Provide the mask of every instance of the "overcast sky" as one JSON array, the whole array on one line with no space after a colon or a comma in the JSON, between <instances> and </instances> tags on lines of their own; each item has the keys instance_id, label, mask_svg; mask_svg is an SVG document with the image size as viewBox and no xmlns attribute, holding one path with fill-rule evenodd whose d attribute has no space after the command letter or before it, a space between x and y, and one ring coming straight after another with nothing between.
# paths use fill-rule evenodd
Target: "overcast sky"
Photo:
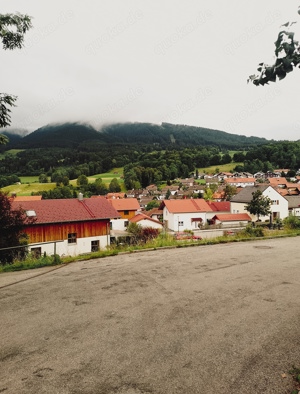
<instances>
[{"instance_id":1,"label":"overcast sky","mask_svg":"<svg viewBox=\"0 0 300 394\"><path fill-rule=\"evenodd\" d=\"M280 1L276 0L217 0L151 0L50 0L9 0L1 4L1 13L23 12L33 17L33 28L26 34L25 47L21 50L7 51L1 50L1 78L0 91L18 96L17 106L12 113L12 127L32 131L47 124L71 121L87 122L98 128L103 124L119 122L149 122L159 124L163 122L200 126L248 136L252 135L279 140L300 140L300 121L299 100L300 70L295 70L282 81L261 88L247 83L248 76L255 73L259 62L274 62L274 45L280 25L288 21L300 21L298 13L299 0Z\"/></svg>"}]
</instances>

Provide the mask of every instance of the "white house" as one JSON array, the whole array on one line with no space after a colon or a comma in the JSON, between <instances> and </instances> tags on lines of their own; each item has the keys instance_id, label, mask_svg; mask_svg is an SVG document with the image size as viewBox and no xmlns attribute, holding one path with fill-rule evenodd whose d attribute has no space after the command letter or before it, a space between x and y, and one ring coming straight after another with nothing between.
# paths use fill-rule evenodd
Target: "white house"
<instances>
[{"instance_id":1,"label":"white house","mask_svg":"<svg viewBox=\"0 0 300 394\"><path fill-rule=\"evenodd\" d=\"M263 216L259 217L262 221L266 221L271 219L273 221L277 219L282 219L286 218L289 214L288 207L288 203L287 199L282 196L271 186L265 185L252 186L254 187L248 186L243 189L230 200L231 204L231 213L248 213L245 207L248 203L249 204L253 197L253 193L258 190L262 191L263 196L270 198L271 202L271 206L270 207L271 211L271 216ZM249 215L252 217L252 221L256 221L257 219L256 215Z\"/></svg>"},{"instance_id":2,"label":"white house","mask_svg":"<svg viewBox=\"0 0 300 394\"><path fill-rule=\"evenodd\" d=\"M110 228L109 224L111 219L120 217L118 213L105 198L101 197L94 199L90 198L84 199L82 196L77 199L58 199L21 201L17 200L12 202L12 210L23 209L28 217L33 220L28 222L24 229L29 238L29 250L37 255L42 255L42 253L75 256L84 253L94 252L105 248L110 245Z\"/></svg>"},{"instance_id":3,"label":"white house","mask_svg":"<svg viewBox=\"0 0 300 394\"><path fill-rule=\"evenodd\" d=\"M132 219L141 209L140 204L136 198L125 198L121 199L112 199L108 200L112 206L119 214L119 218L113 219L111 220L110 227L113 232L114 230L121 231L126 231L130 219Z\"/></svg>"},{"instance_id":4,"label":"white house","mask_svg":"<svg viewBox=\"0 0 300 394\"><path fill-rule=\"evenodd\" d=\"M130 223L136 223L142 227L150 227L161 230L163 229L163 223L157 220L152 218L149 216L142 213L137 214L137 215L130 219Z\"/></svg>"},{"instance_id":5,"label":"white house","mask_svg":"<svg viewBox=\"0 0 300 394\"><path fill-rule=\"evenodd\" d=\"M227 184L232 186L239 187L245 187L254 186L256 181L255 178L251 177L245 177L243 178L230 178L224 179L224 184L227 185Z\"/></svg>"},{"instance_id":6,"label":"white house","mask_svg":"<svg viewBox=\"0 0 300 394\"><path fill-rule=\"evenodd\" d=\"M285 196L285 198L288 202L288 205L289 215L300 217L300 197L299 195L295 196Z\"/></svg>"},{"instance_id":7,"label":"white house","mask_svg":"<svg viewBox=\"0 0 300 394\"><path fill-rule=\"evenodd\" d=\"M174 231L195 230L199 229L199 225L207 223L207 212L211 212L212 210L205 200L201 199L183 199L179 200L164 200L161 204L159 208L163 210L163 220L167 229Z\"/></svg>"}]
</instances>

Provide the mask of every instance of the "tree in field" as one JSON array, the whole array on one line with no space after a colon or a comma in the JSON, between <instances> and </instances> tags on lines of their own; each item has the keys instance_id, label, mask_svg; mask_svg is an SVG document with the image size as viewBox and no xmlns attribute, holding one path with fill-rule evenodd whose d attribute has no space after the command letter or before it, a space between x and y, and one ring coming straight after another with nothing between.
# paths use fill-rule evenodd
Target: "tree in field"
<instances>
[{"instance_id":1,"label":"tree in field","mask_svg":"<svg viewBox=\"0 0 300 394\"><path fill-rule=\"evenodd\" d=\"M250 214L257 215L257 220L259 221L260 216L265 216L270 214L271 213L270 204L271 206L271 201L269 197L263 195L261 190L258 190L252 193L252 199L249 204L246 205L245 208Z\"/></svg>"},{"instance_id":2,"label":"tree in field","mask_svg":"<svg viewBox=\"0 0 300 394\"><path fill-rule=\"evenodd\" d=\"M113 178L110 183L109 186L109 191L112 193L117 193L121 191L121 187L117 179L115 178Z\"/></svg>"},{"instance_id":3,"label":"tree in field","mask_svg":"<svg viewBox=\"0 0 300 394\"><path fill-rule=\"evenodd\" d=\"M292 27L296 22L287 22L281 26L277 39L275 42L275 60L274 64L270 65L263 63L259 63L258 74L251 75L248 80L257 86L267 84L270 82L276 82L277 80L281 80L285 78L287 74L300 66L300 48L299 41L296 40ZM298 9L298 14L300 14L300 6Z\"/></svg>"},{"instance_id":4,"label":"tree in field","mask_svg":"<svg viewBox=\"0 0 300 394\"><path fill-rule=\"evenodd\" d=\"M48 183L48 176L44 173L43 173L39 175L39 183Z\"/></svg>"},{"instance_id":5,"label":"tree in field","mask_svg":"<svg viewBox=\"0 0 300 394\"><path fill-rule=\"evenodd\" d=\"M88 180L87 176L82 174L78 177L76 182L78 187L80 188L80 187L84 189L85 189L85 188L88 184Z\"/></svg>"},{"instance_id":6,"label":"tree in field","mask_svg":"<svg viewBox=\"0 0 300 394\"><path fill-rule=\"evenodd\" d=\"M22 209L13 210L11 200L6 193L0 191L0 224L1 222L0 231L0 249L12 247L22 245L26 239L24 232L24 228L27 223L35 221L33 219L29 219L26 214ZM0 250L0 263L2 264L9 263L13 262L14 258L21 252L24 253L24 250L20 249L16 249Z\"/></svg>"},{"instance_id":7,"label":"tree in field","mask_svg":"<svg viewBox=\"0 0 300 394\"><path fill-rule=\"evenodd\" d=\"M4 50L12 50L17 48L21 49L23 47L24 37L25 33L32 27L31 19L28 15L24 15L17 13L15 14L0 14L0 39L2 42ZM15 103L18 97L5 93L0 93L0 128L8 127L11 123L11 117L10 115L11 111L11 107L15 106ZM8 142L7 136L0 135L0 144L4 144Z\"/></svg>"}]
</instances>

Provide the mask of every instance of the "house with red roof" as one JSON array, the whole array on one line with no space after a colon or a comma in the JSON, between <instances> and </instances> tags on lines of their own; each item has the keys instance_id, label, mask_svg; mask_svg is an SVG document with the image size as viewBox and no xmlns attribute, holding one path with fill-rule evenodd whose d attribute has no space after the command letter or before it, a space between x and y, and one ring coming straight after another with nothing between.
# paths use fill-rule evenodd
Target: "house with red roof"
<instances>
[{"instance_id":1,"label":"house with red roof","mask_svg":"<svg viewBox=\"0 0 300 394\"><path fill-rule=\"evenodd\" d=\"M246 206L252 201L253 195L257 190L261 191L263 196L267 197L271 200L270 211L271 211L270 215L262 216L259 218L263 221L267 221L270 220L274 221L277 219L282 219L286 218L289 214L288 207L288 203L287 199L282 196L276 189L269 185L265 185L261 184L253 187L249 186L242 189L239 193L232 197L230 201L231 205L231 213L237 214L238 213L247 213ZM257 220L257 215L250 215L253 221Z\"/></svg>"},{"instance_id":2,"label":"house with red roof","mask_svg":"<svg viewBox=\"0 0 300 394\"><path fill-rule=\"evenodd\" d=\"M13 196L13 201L28 201L41 200L42 198L42 196L15 196L14 198Z\"/></svg>"},{"instance_id":3,"label":"house with red roof","mask_svg":"<svg viewBox=\"0 0 300 394\"><path fill-rule=\"evenodd\" d=\"M236 178L230 178L224 179L224 184L227 185L227 184L232 186L239 187L243 187L254 186L256 181L256 179L252 177L238 177Z\"/></svg>"},{"instance_id":4,"label":"house with red roof","mask_svg":"<svg viewBox=\"0 0 300 394\"><path fill-rule=\"evenodd\" d=\"M145 227L150 227L161 230L163 229L163 223L155 219L154 219L147 215L143 213L140 213L136 215L131 219L130 218L130 223L135 223L139 225L144 228Z\"/></svg>"},{"instance_id":5,"label":"house with red roof","mask_svg":"<svg viewBox=\"0 0 300 394\"><path fill-rule=\"evenodd\" d=\"M72 256L104 249L110 244L110 219L121 217L111 204L103 197L92 199L84 199L81 194L78 199L66 199L15 201L12 202L12 208L17 209L21 208L26 212L27 216L34 219L33 223L27 225L24 230L29 237L29 250L39 255L46 253L50 255L54 254Z\"/></svg>"},{"instance_id":6,"label":"house with red roof","mask_svg":"<svg viewBox=\"0 0 300 394\"><path fill-rule=\"evenodd\" d=\"M228 213L224 214L220 213L213 216L212 221L213 224L221 224L223 228L224 227L241 226L245 226L250 222L252 221L251 217L246 213L238 213L232 214Z\"/></svg>"},{"instance_id":7,"label":"house with red roof","mask_svg":"<svg viewBox=\"0 0 300 394\"><path fill-rule=\"evenodd\" d=\"M213 211L204 199L181 199L179 200L164 200L160 205L159 209L163 210L163 220L167 229L174 231L195 230L200 228L202 224L207 224L207 214Z\"/></svg>"},{"instance_id":8,"label":"house with red roof","mask_svg":"<svg viewBox=\"0 0 300 394\"><path fill-rule=\"evenodd\" d=\"M230 213L230 201L207 201L207 204L211 207L212 211L222 213Z\"/></svg>"},{"instance_id":9,"label":"house with red roof","mask_svg":"<svg viewBox=\"0 0 300 394\"><path fill-rule=\"evenodd\" d=\"M120 218L111 219L111 230L117 230L126 231L130 218L131 220L135 215L141 211L140 204L136 198L125 198L123 199L111 199L107 200L111 205L118 213Z\"/></svg>"}]
</instances>

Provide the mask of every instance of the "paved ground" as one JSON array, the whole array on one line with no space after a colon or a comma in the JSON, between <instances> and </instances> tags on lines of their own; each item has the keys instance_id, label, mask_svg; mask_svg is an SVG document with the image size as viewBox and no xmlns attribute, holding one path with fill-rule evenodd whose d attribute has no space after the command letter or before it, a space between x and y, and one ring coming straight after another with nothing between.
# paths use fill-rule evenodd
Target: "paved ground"
<instances>
[{"instance_id":1,"label":"paved ground","mask_svg":"<svg viewBox=\"0 0 300 394\"><path fill-rule=\"evenodd\" d=\"M77 263L51 271L43 270L29 274L45 273L39 277L25 278L28 273L0 274L0 393L11 394L43 393L76 394L194 394L244 394L291 394L292 382L290 376L282 377L293 365L300 367L300 272L298 237L276 240L271 240L145 252ZM10 285L15 279L24 281Z\"/></svg>"}]
</instances>

